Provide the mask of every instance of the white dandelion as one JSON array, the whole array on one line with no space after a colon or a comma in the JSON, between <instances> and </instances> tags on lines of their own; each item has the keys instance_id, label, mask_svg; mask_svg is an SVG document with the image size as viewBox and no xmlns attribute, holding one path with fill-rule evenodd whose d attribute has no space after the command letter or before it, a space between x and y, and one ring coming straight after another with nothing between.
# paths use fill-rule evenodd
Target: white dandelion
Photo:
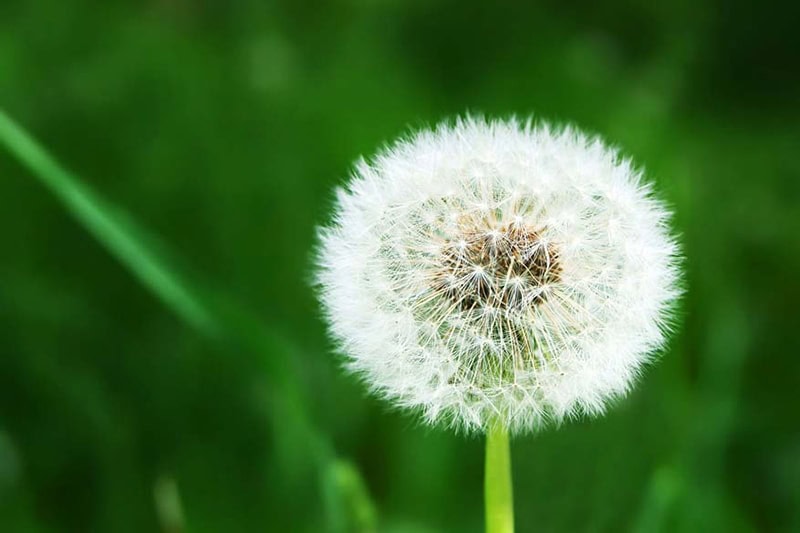
<instances>
[{"instance_id":1,"label":"white dandelion","mask_svg":"<svg viewBox=\"0 0 800 533\"><path fill-rule=\"evenodd\" d=\"M600 140L570 127L555 129L547 125L468 118L430 131L421 131L386 148L369 161L360 161L347 188L339 190L333 224L322 230L318 259L318 282L325 311L349 367L373 390L399 406L418 409L429 423L441 422L471 431L487 431L497 425L513 433L532 431L572 416L601 414L610 400L626 394L642 368L664 343L671 305L679 293L676 243L668 232L669 211L642 180L641 171Z\"/></svg>"}]
</instances>

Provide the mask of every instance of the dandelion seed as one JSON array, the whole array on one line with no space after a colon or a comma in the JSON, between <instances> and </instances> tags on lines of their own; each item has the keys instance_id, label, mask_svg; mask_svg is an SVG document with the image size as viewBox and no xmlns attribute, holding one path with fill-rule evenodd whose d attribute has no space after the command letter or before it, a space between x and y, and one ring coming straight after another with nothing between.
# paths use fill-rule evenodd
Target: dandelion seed
<instances>
[{"instance_id":1,"label":"dandelion seed","mask_svg":"<svg viewBox=\"0 0 800 533\"><path fill-rule=\"evenodd\" d=\"M348 365L371 389L399 406L418 409L428 422L449 424L470 431L489 431L496 423L514 433L533 431L564 418L601 413L610 400L626 393L644 365L663 344L671 304L678 294L677 247L667 230L669 211L653 194L637 169L610 147L572 128L555 129L547 125L470 118L415 134L388 147L367 162L361 160L350 183L339 192L333 224L322 230L318 261L318 282L332 333L340 343Z\"/></svg>"}]
</instances>

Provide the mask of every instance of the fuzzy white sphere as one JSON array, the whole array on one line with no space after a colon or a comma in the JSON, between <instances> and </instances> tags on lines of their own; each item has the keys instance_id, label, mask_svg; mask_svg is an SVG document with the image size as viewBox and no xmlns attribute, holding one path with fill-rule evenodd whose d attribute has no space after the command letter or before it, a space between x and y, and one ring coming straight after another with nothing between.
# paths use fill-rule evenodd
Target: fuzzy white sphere
<instances>
[{"instance_id":1,"label":"fuzzy white sphere","mask_svg":"<svg viewBox=\"0 0 800 533\"><path fill-rule=\"evenodd\" d=\"M676 245L668 231L669 211L652 194L638 169L602 142L571 128L555 129L543 124L467 119L415 134L384 149L370 161L360 161L347 188L339 191L333 224L321 230L317 278L332 333L340 343L350 369L362 377L369 387L399 406L420 409L427 421L482 431L499 422L515 433L533 430L574 415L602 413L608 401L627 393L642 367L662 345L670 306L679 293Z\"/></svg>"}]
</instances>

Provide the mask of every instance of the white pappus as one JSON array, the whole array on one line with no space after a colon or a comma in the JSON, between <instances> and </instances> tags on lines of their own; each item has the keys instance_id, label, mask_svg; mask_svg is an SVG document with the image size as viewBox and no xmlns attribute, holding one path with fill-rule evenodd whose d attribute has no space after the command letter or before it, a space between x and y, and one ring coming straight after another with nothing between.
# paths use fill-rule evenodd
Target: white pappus
<instances>
[{"instance_id":1,"label":"white pappus","mask_svg":"<svg viewBox=\"0 0 800 533\"><path fill-rule=\"evenodd\" d=\"M371 161L360 160L349 184L338 192L333 223L320 230L316 280L330 328L347 359L347 366L373 390L398 406L418 409L429 423L441 422L470 431L485 431L495 423L515 433L532 431L571 416L601 414L609 400L627 393L642 367L663 344L673 302L680 293L677 244L668 231L670 213L630 161L599 140L570 127L557 129L542 123L465 118L414 134L383 149Z\"/></svg>"}]
</instances>

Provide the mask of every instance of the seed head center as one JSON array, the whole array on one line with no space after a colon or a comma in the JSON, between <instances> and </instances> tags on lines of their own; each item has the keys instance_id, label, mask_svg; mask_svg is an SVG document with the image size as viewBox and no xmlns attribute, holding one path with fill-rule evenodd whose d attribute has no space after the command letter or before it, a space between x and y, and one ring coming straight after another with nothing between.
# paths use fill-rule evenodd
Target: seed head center
<instances>
[{"instance_id":1,"label":"seed head center","mask_svg":"<svg viewBox=\"0 0 800 533\"><path fill-rule=\"evenodd\" d=\"M481 312L496 310L512 312L526 310L544 301L551 286L560 280L561 267L556 246L542 238L543 229L536 231L516 221L499 227L477 227L473 224L462 230L460 235L445 244L441 251L440 267L436 273L434 288L455 306L466 312L474 311Z\"/></svg>"}]
</instances>

